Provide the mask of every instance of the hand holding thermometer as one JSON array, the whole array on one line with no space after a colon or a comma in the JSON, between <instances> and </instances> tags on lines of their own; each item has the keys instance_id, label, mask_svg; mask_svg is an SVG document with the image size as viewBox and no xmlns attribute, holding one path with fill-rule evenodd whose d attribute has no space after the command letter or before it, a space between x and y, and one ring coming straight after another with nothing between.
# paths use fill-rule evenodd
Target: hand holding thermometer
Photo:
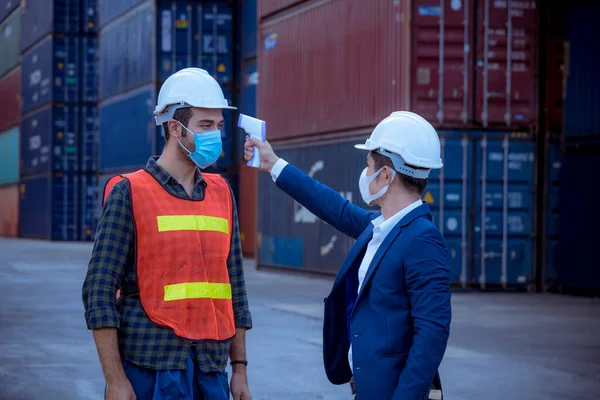
<instances>
[{"instance_id":1,"label":"hand holding thermometer","mask_svg":"<svg viewBox=\"0 0 600 400\"><path fill-rule=\"evenodd\" d=\"M255 138L259 140L264 142L266 139L266 122L243 114L240 114L238 121L238 127L242 128L245 132L249 134L251 138ZM256 168L260 168L260 153L258 148L254 147L253 152L253 156L247 163L248 166Z\"/></svg>"}]
</instances>

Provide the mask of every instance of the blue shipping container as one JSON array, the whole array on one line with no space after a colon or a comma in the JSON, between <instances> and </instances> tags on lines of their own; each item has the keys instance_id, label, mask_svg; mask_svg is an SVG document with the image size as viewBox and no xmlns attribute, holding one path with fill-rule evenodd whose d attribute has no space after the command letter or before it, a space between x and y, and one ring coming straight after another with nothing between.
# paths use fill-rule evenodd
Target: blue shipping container
<instances>
[{"instance_id":1,"label":"blue shipping container","mask_svg":"<svg viewBox=\"0 0 600 400\"><path fill-rule=\"evenodd\" d=\"M4 21L8 15L9 15L20 6L21 0L0 0L0 22Z\"/></svg>"},{"instance_id":2,"label":"blue shipping container","mask_svg":"<svg viewBox=\"0 0 600 400\"><path fill-rule=\"evenodd\" d=\"M80 164L80 171L87 172L94 172L98 171L99 143L99 118L97 105L93 104L94 105L80 105L81 113L80 146L81 163Z\"/></svg>"},{"instance_id":3,"label":"blue shipping container","mask_svg":"<svg viewBox=\"0 0 600 400\"><path fill-rule=\"evenodd\" d=\"M150 85L142 89L124 94L100 105L100 171L108 171L127 168L133 169L145 166L149 157L155 154L155 139L157 130L153 116L153 112L155 105L155 97L154 86Z\"/></svg>"},{"instance_id":4,"label":"blue shipping container","mask_svg":"<svg viewBox=\"0 0 600 400\"><path fill-rule=\"evenodd\" d=\"M98 0L83 0L81 8L82 13L81 17L82 29L81 27L82 32L87 33L96 33L98 29Z\"/></svg>"},{"instance_id":5,"label":"blue shipping container","mask_svg":"<svg viewBox=\"0 0 600 400\"><path fill-rule=\"evenodd\" d=\"M242 37L241 41L242 49L242 58L247 59L256 58L257 54L257 34L258 30L257 21L257 0L249 0L241 3L242 7Z\"/></svg>"},{"instance_id":6,"label":"blue shipping container","mask_svg":"<svg viewBox=\"0 0 600 400\"><path fill-rule=\"evenodd\" d=\"M554 287L557 283L558 273L558 243L560 239L560 178L562 163L562 155L559 144L550 144L547 172L547 185L546 236L546 264L545 269L546 279L546 283Z\"/></svg>"},{"instance_id":7,"label":"blue shipping container","mask_svg":"<svg viewBox=\"0 0 600 400\"><path fill-rule=\"evenodd\" d=\"M423 200L429 203L434 222L443 233L451 258L451 281L455 285L484 287L493 286L520 286L532 282L534 246L533 206L536 193L533 189L535 146L533 142L514 140L508 135L488 133L482 136L458 132L440 131L444 169L430 173L429 184L423 194ZM353 242L321 221L278 189L267 174L259 177L259 264L283 266L331 272L337 271ZM277 149L278 155L358 204L365 207L358 192L358 179L365 165L365 153L354 149L352 145L365 140L360 138L339 142ZM484 213L487 223L482 227L480 222ZM508 172L505 179L505 167Z\"/></svg>"},{"instance_id":8,"label":"blue shipping container","mask_svg":"<svg viewBox=\"0 0 600 400\"><path fill-rule=\"evenodd\" d=\"M26 238L45 239L67 241L73 241L78 239L78 177L74 174L67 174L55 173L55 174L22 179L20 188L19 225L19 236Z\"/></svg>"},{"instance_id":9,"label":"blue shipping container","mask_svg":"<svg viewBox=\"0 0 600 400\"><path fill-rule=\"evenodd\" d=\"M0 186L13 183L18 182L19 178L19 141L20 135L18 126L16 127L4 132L0 133Z\"/></svg>"},{"instance_id":10,"label":"blue shipping container","mask_svg":"<svg viewBox=\"0 0 600 400\"><path fill-rule=\"evenodd\" d=\"M82 58L80 75L82 92L81 97L82 102L98 102L98 63L99 59L98 54L98 38L95 36L86 36L81 38L81 54Z\"/></svg>"},{"instance_id":11,"label":"blue shipping container","mask_svg":"<svg viewBox=\"0 0 600 400\"><path fill-rule=\"evenodd\" d=\"M80 207L79 222L80 220L79 239L83 241L90 241L94 240L95 233L98 223L98 211L97 209L100 205L100 199L98 193L98 176L94 173L89 173L80 175Z\"/></svg>"},{"instance_id":12,"label":"blue shipping container","mask_svg":"<svg viewBox=\"0 0 600 400\"><path fill-rule=\"evenodd\" d=\"M241 91L239 109L241 113L252 116L256 116L256 109L257 89L259 77L257 70L256 59L242 64Z\"/></svg>"},{"instance_id":13,"label":"blue shipping container","mask_svg":"<svg viewBox=\"0 0 600 400\"><path fill-rule=\"evenodd\" d=\"M79 39L75 37L56 37L49 36L22 56L22 91L23 103L22 110L24 114L47 103L53 102L74 103L79 100L79 81L78 77L79 49Z\"/></svg>"},{"instance_id":14,"label":"blue shipping container","mask_svg":"<svg viewBox=\"0 0 600 400\"><path fill-rule=\"evenodd\" d=\"M600 79L598 72L598 65L600 65L600 25L597 18L600 13L600 3L589 2L574 9L570 17L570 23L568 28L566 78L566 87L564 133L567 137L594 136L600 136Z\"/></svg>"},{"instance_id":15,"label":"blue shipping container","mask_svg":"<svg viewBox=\"0 0 600 400\"><path fill-rule=\"evenodd\" d=\"M36 0L34 1L24 1L22 9L21 40L21 49L26 50L45 36L51 33L75 33L80 32L81 28L80 21L80 0Z\"/></svg>"},{"instance_id":16,"label":"blue shipping container","mask_svg":"<svg viewBox=\"0 0 600 400\"><path fill-rule=\"evenodd\" d=\"M98 5L99 17L99 24L101 28L105 27L108 23L131 10L135 7L144 3L151 3L151 0L100 0Z\"/></svg>"},{"instance_id":17,"label":"blue shipping container","mask_svg":"<svg viewBox=\"0 0 600 400\"><path fill-rule=\"evenodd\" d=\"M20 153L21 163L21 176L28 176L59 171L64 172L78 171L79 106L61 104L54 106L47 106L24 117L21 123L21 149Z\"/></svg>"}]
</instances>

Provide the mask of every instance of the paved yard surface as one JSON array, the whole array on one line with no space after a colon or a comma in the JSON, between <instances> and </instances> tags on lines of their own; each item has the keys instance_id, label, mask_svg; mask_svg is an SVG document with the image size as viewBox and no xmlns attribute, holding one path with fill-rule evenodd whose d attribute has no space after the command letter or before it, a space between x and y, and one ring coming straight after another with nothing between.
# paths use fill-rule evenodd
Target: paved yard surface
<instances>
[{"instance_id":1,"label":"paved yard surface","mask_svg":"<svg viewBox=\"0 0 600 400\"><path fill-rule=\"evenodd\" d=\"M545 400L593 399L600 397L600 301L595 299L529 294L454 294L451 340L441 370L446 400L506 400L510 399ZM81 299L81 287L91 249L89 244L0 239L0 400L69 400L102 399L104 384L91 333L86 330ZM252 260L246 264L247 282L255 328L248 333L249 377L254 400L350 399L348 387L328 384L321 363L321 335L323 298L328 292L333 279L276 272L256 271Z\"/></svg>"}]
</instances>

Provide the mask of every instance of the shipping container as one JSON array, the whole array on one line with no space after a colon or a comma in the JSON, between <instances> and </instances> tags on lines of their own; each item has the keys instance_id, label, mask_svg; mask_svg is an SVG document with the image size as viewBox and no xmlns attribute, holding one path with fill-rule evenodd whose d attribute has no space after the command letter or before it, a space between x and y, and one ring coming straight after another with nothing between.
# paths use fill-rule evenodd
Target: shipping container
<instances>
[{"instance_id":1,"label":"shipping container","mask_svg":"<svg viewBox=\"0 0 600 400\"><path fill-rule=\"evenodd\" d=\"M564 131L567 139L589 136L600 136L600 77L598 73L598 65L600 65L600 44L597 39L600 35L600 24L598 24L598 15L600 15L600 4L591 2L575 8L570 15L567 36L567 55L565 112Z\"/></svg>"},{"instance_id":2,"label":"shipping container","mask_svg":"<svg viewBox=\"0 0 600 400\"><path fill-rule=\"evenodd\" d=\"M600 294L600 270L597 266L598 231L597 227L600 226L600 209L593 200L600 198L600 190L597 185L590 182L590 171L596 171L600 157L600 144L595 146L584 146L578 149L570 149L563 154L560 182L560 194L561 216L559 224L561 234L558 243L558 282L563 292L586 293Z\"/></svg>"},{"instance_id":3,"label":"shipping container","mask_svg":"<svg viewBox=\"0 0 600 400\"><path fill-rule=\"evenodd\" d=\"M20 49L19 45L20 41L20 31L21 15L19 11L16 11L8 17L5 21L0 24L0 53L2 56L0 59L0 76L4 75L20 63Z\"/></svg>"},{"instance_id":4,"label":"shipping container","mask_svg":"<svg viewBox=\"0 0 600 400\"><path fill-rule=\"evenodd\" d=\"M537 49L537 9L536 0L522 1L501 1L479 0L478 5L478 24L477 35L478 39L476 95L477 99L476 116L484 127L495 125L518 128L529 128L537 126L538 107L537 98Z\"/></svg>"},{"instance_id":5,"label":"shipping container","mask_svg":"<svg viewBox=\"0 0 600 400\"><path fill-rule=\"evenodd\" d=\"M18 236L19 228L19 185L16 184L11 186L6 186L0 187L0 236L9 237L14 237Z\"/></svg>"},{"instance_id":6,"label":"shipping container","mask_svg":"<svg viewBox=\"0 0 600 400\"><path fill-rule=\"evenodd\" d=\"M414 46L412 53L412 62L414 66L411 72L412 85L411 98L412 110L430 121L434 121L441 125L465 125L472 121L473 95L473 67L473 29L474 1L461 3L446 1L436 3L428 0L413 0L412 11Z\"/></svg>"},{"instance_id":7,"label":"shipping container","mask_svg":"<svg viewBox=\"0 0 600 400\"><path fill-rule=\"evenodd\" d=\"M159 2L155 11L153 2L145 3L132 11L124 15L100 32L100 98L105 99L123 92L153 82L160 83L178 70L188 67L200 67L205 69L223 85L233 84L233 16L231 6L226 3L197 3L179 0ZM156 42L156 50L152 47Z\"/></svg>"},{"instance_id":8,"label":"shipping container","mask_svg":"<svg viewBox=\"0 0 600 400\"><path fill-rule=\"evenodd\" d=\"M486 132L483 136L465 132L441 131L441 140L444 168L431 174L429 184L423 194L423 200L429 203L434 222L444 235L451 259L451 281L453 285L481 287L525 287L534 281L534 230L533 223L535 146L532 141L515 139L509 134ZM259 181L257 252L259 265L289 267L335 274L353 242L294 201L274 185L269 174L261 174ZM354 139L349 141L317 143L277 148L278 156L293 164L355 203L365 207L358 190L359 177L365 166L365 153L354 149L353 145L364 139Z\"/></svg>"},{"instance_id":9,"label":"shipping container","mask_svg":"<svg viewBox=\"0 0 600 400\"><path fill-rule=\"evenodd\" d=\"M145 166L149 157L155 154L155 139L157 131L152 113L155 106L155 98L154 85L143 88L114 98L101 104L99 109L100 127L100 143L99 166L100 171L108 171L126 168L134 169Z\"/></svg>"},{"instance_id":10,"label":"shipping container","mask_svg":"<svg viewBox=\"0 0 600 400\"><path fill-rule=\"evenodd\" d=\"M25 51L33 45L38 42L45 36L51 33L63 34L68 33L74 34L80 32L81 28L80 23L80 12L81 0L37 0L35 1L23 1L22 10L21 39L21 50Z\"/></svg>"},{"instance_id":11,"label":"shipping container","mask_svg":"<svg viewBox=\"0 0 600 400\"><path fill-rule=\"evenodd\" d=\"M546 190L545 195L547 200L545 201L546 207L545 241L544 245L545 253L545 280L548 290L554 290L558 284L557 280L558 276L558 243L560 239L560 179L563 155L558 144L552 144L549 146L546 176Z\"/></svg>"},{"instance_id":12,"label":"shipping container","mask_svg":"<svg viewBox=\"0 0 600 400\"><path fill-rule=\"evenodd\" d=\"M89 33L93 34L97 32L98 28L98 0L83 0L81 7L81 21L82 25L80 30L85 33Z\"/></svg>"},{"instance_id":13,"label":"shipping container","mask_svg":"<svg viewBox=\"0 0 600 400\"><path fill-rule=\"evenodd\" d=\"M95 36L85 36L80 38L81 47L81 57L82 57L80 78L81 80L81 87L82 93L80 98L82 102L98 102L98 38Z\"/></svg>"},{"instance_id":14,"label":"shipping container","mask_svg":"<svg viewBox=\"0 0 600 400\"><path fill-rule=\"evenodd\" d=\"M257 212L258 213L257 205L258 191L258 170L245 166L240 166L239 171L239 200L237 204L238 210L238 215L240 227L240 235L242 244L243 254L247 257L254 257L256 250Z\"/></svg>"},{"instance_id":15,"label":"shipping container","mask_svg":"<svg viewBox=\"0 0 600 400\"><path fill-rule=\"evenodd\" d=\"M23 103L22 112L26 113L49 102L72 103L79 101L79 81L78 77L79 53L79 37L56 37L48 36L24 54L22 60L22 87Z\"/></svg>"},{"instance_id":16,"label":"shipping container","mask_svg":"<svg viewBox=\"0 0 600 400\"><path fill-rule=\"evenodd\" d=\"M494 2L483 0L474 3L449 0L431 3L421 0L372 3L358 0L326 0L302 3L290 11L262 21L259 30L258 70L264 75L259 84L258 115L270 123L271 141L346 132L372 126L395 110L412 110L422 114L438 127L458 129L498 129L516 131L537 129L537 23L535 2Z\"/></svg>"},{"instance_id":17,"label":"shipping container","mask_svg":"<svg viewBox=\"0 0 600 400\"><path fill-rule=\"evenodd\" d=\"M248 0L251 2L258 1L258 14L261 19L273 14L277 13L289 8L307 1L308 0Z\"/></svg>"},{"instance_id":18,"label":"shipping container","mask_svg":"<svg viewBox=\"0 0 600 400\"><path fill-rule=\"evenodd\" d=\"M151 0L101 0L98 5L99 17L99 24L102 29L109 23L116 18L130 11L135 7L144 3L151 3Z\"/></svg>"},{"instance_id":19,"label":"shipping container","mask_svg":"<svg viewBox=\"0 0 600 400\"><path fill-rule=\"evenodd\" d=\"M19 178L19 128L15 127L4 132L0 133L0 186L18 182Z\"/></svg>"},{"instance_id":20,"label":"shipping container","mask_svg":"<svg viewBox=\"0 0 600 400\"><path fill-rule=\"evenodd\" d=\"M98 171L99 143L99 118L97 105L93 104L94 105L84 105L80 106L81 116L80 124L81 124L79 140L80 142L80 156L81 160L80 165L80 171L85 172L93 172Z\"/></svg>"},{"instance_id":21,"label":"shipping container","mask_svg":"<svg viewBox=\"0 0 600 400\"><path fill-rule=\"evenodd\" d=\"M20 7L21 1L22 0L0 0L0 21L4 21L7 17Z\"/></svg>"},{"instance_id":22,"label":"shipping container","mask_svg":"<svg viewBox=\"0 0 600 400\"><path fill-rule=\"evenodd\" d=\"M241 11L242 15L241 44L241 51L242 59L248 60L249 59L256 58L257 54L257 35L258 31L257 16L257 0L251 0L242 2L241 3L242 10Z\"/></svg>"},{"instance_id":23,"label":"shipping container","mask_svg":"<svg viewBox=\"0 0 600 400\"><path fill-rule=\"evenodd\" d=\"M97 209L100 205L100 201L98 183L98 176L94 173L80 174L80 204L79 220L80 224L79 233L79 239L83 241L93 241L98 223L98 213Z\"/></svg>"},{"instance_id":24,"label":"shipping container","mask_svg":"<svg viewBox=\"0 0 600 400\"><path fill-rule=\"evenodd\" d=\"M0 79L0 108L2 111L0 114L0 131L5 130L12 126L19 125L21 118L21 107L22 103L21 90L21 68L18 67Z\"/></svg>"},{"instance_id":25,"label":"shipping container","mask_svg":"<svg viewBox=\"0 0 600 400\"><path fill-rule=\"evenodd\" d=\"M19 226L19 236L27 238L68 241L78 240L78 175L72 174L53 173L55 174L24 178L22 179L20 187Z\"/></svg>"},{"instance_id":26,"label":"shipping container","mask_svg":"<svg viewBox=\"0 0 600 400\"><path fill-rule=\"evenodd\" d=\"M546 86L546 130L553 138L559 138L563 131L564 107L563 90L564 92L566 62L565 55L565 39L553 34L548 34L547 38L547 51L546 74L545 84Z\"/></svg>"},{"instance_id":27,"label":"shipping container","mask_svg":"<svg viewBox=\"0 0 600 400\"><path fill-rule=\"evenodd\" d=\"M58 104L53 106L49 105L24 116L21 125L20 167L22 176L27 176L57 172L73 172L78 170L79 138L79 106L67 104Z\"/></svg>"}]
</instances>

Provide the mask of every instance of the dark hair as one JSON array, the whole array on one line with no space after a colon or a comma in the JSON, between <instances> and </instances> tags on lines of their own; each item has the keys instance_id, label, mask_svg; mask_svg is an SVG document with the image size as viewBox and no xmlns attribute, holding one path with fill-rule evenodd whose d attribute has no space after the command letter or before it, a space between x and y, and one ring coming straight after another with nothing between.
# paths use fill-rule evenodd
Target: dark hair
<instances>
[{"instance_id":1,"label":"dark hair","mask_svg":"<svg viewBox=\"0 0 600 400\"><path fill-rule=\"evenodd\" d=\"M186 127L192 115L192 111L190 107L180 108L175 111L172 119L178 121ZM168 125L168 121L163 124L163 128L165 137L165 141L169 141L170 135Z\"/></svg>"},{"instance_id":2,"label":"dark hair","mask_svg":"<svg viewBox=\"0 0 600 400\"><path fill-rule=\"evenodd\" d=\"M428 178L421 179L412 177L399 173L398 174L401 183L408 189L416 192L421 196L428 183ZM385 166L394 169L393 161L388 157L376 152L372 151L371 150L370 154L373 160L375 169L378 170ZM416 169L421 169L421 168L410 166Z\"/></svg>"}]
</instances>

